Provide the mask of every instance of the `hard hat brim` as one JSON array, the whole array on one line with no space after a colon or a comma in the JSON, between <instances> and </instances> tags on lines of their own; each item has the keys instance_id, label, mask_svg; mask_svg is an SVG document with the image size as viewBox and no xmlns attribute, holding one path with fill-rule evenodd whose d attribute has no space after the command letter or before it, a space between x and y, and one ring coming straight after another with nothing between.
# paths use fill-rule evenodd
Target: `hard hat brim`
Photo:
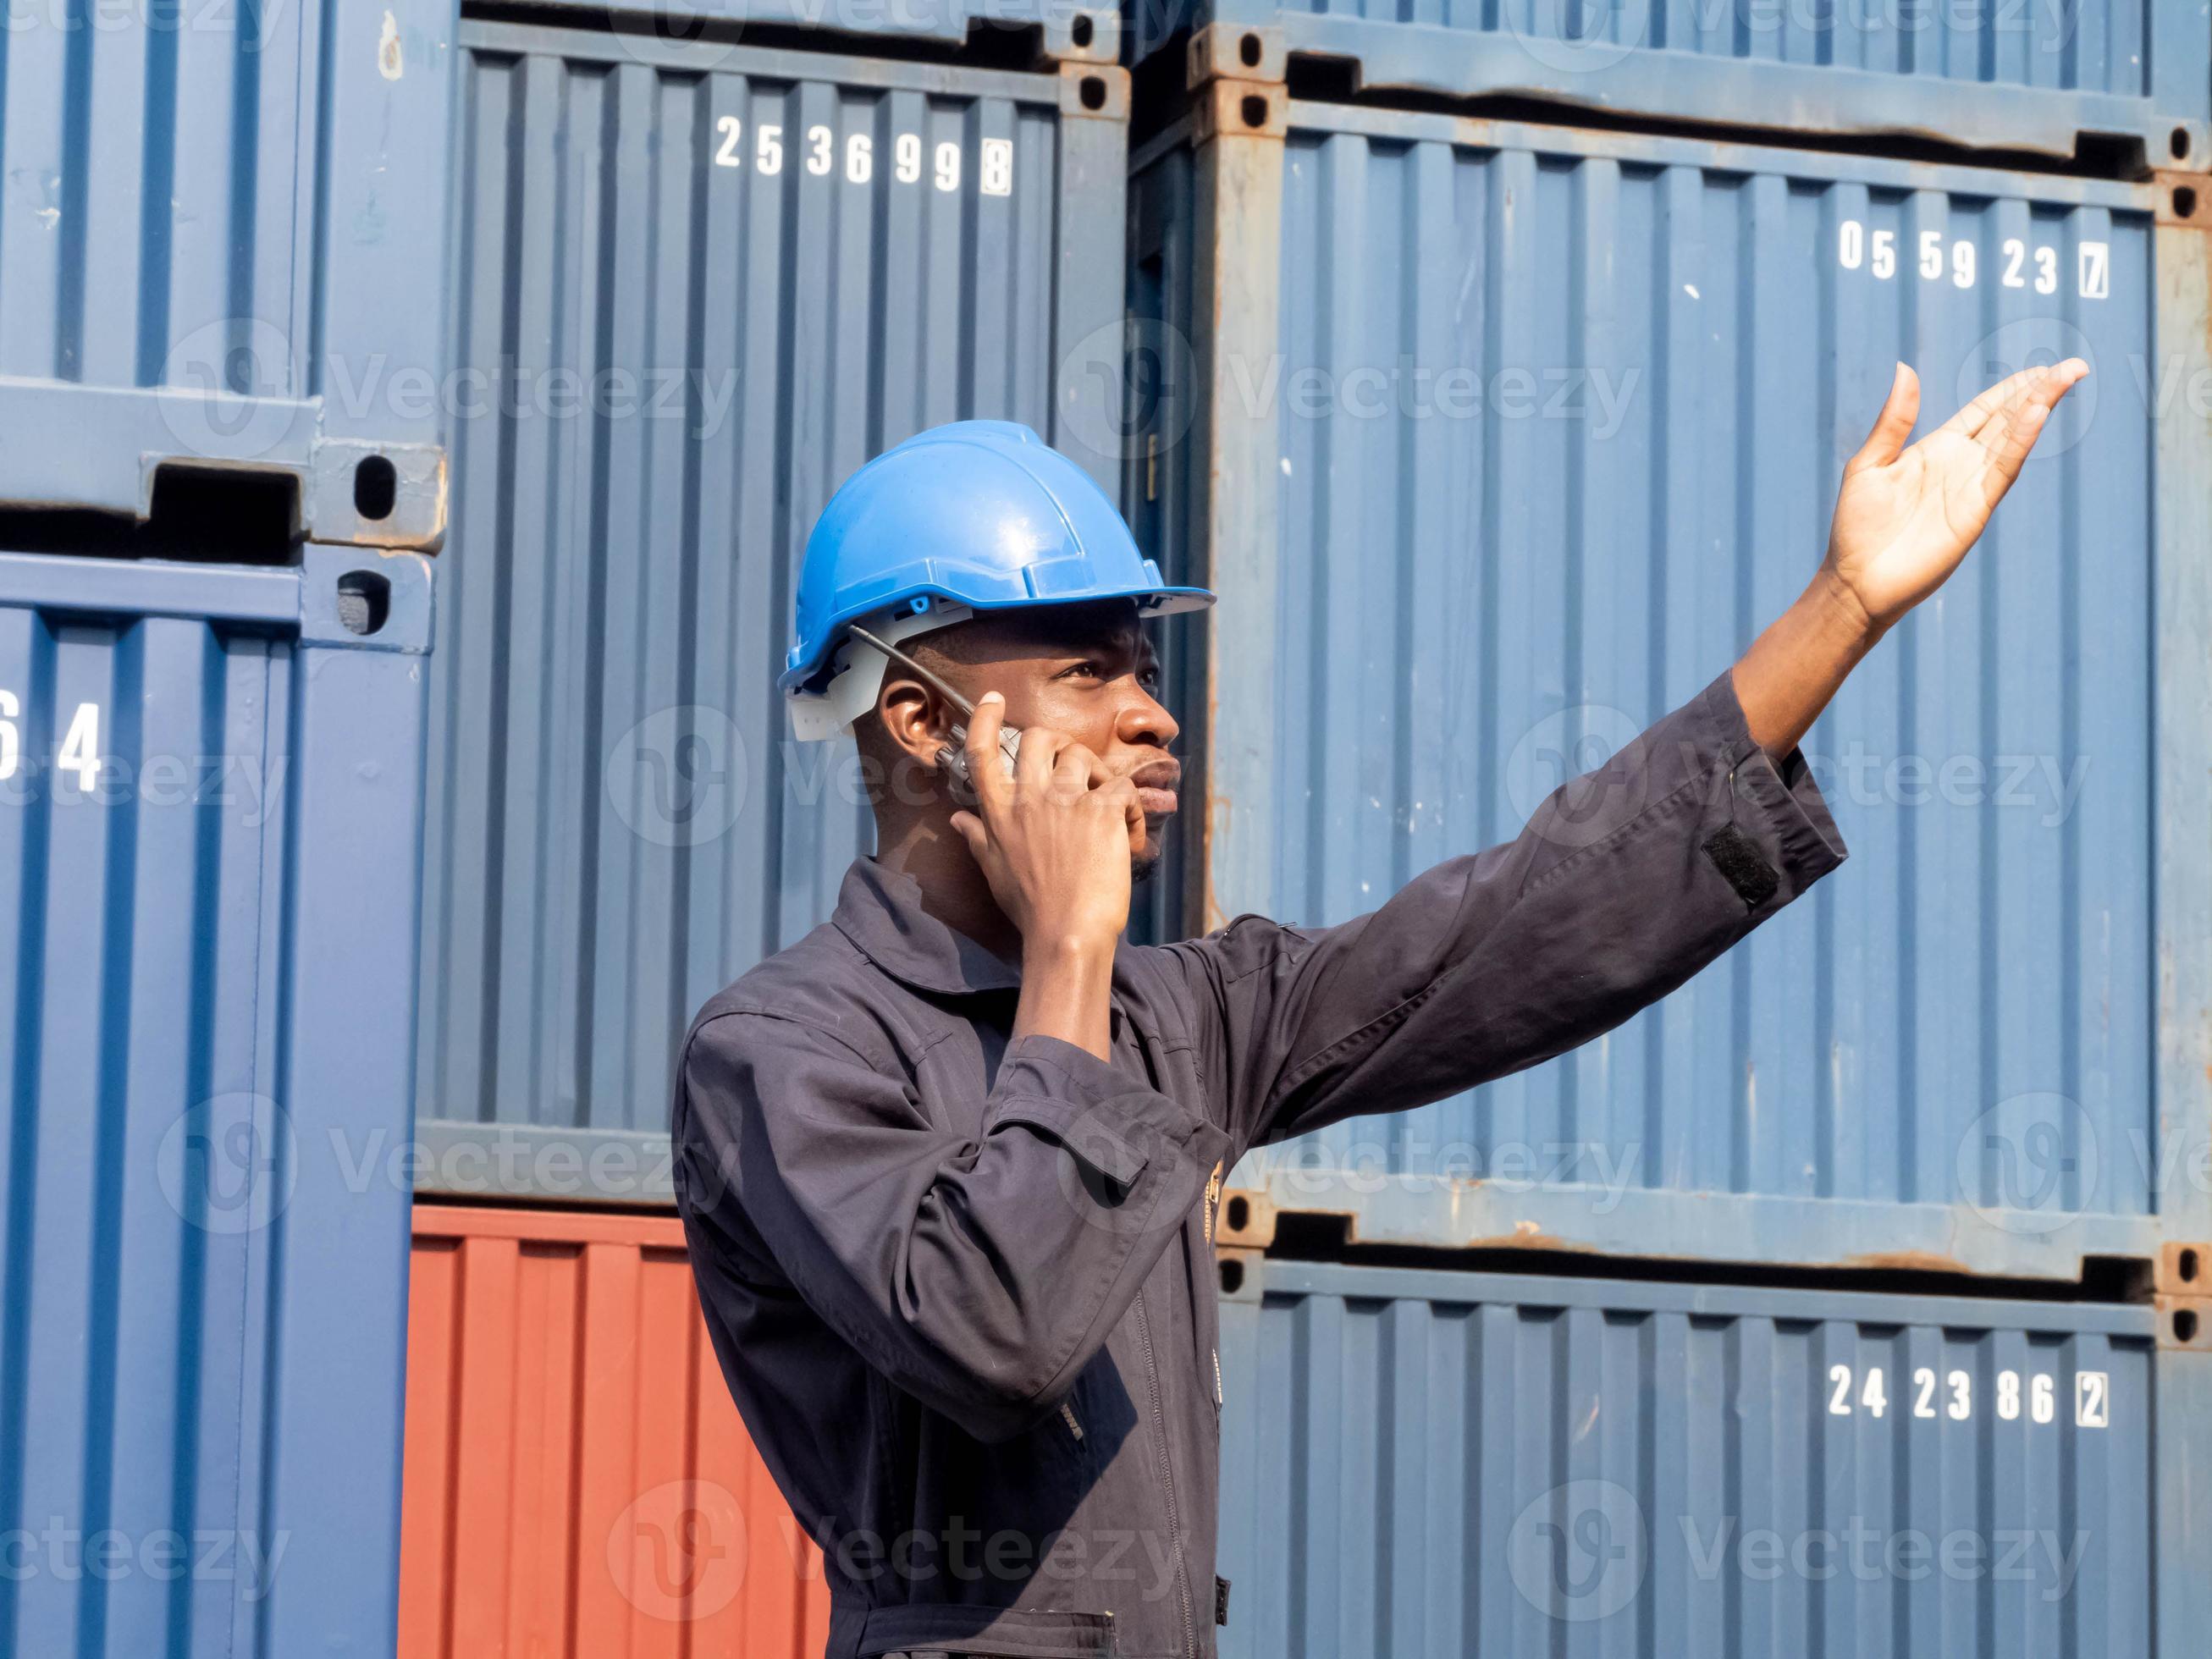
<instances>
[{"instance_id":1,"label":"hard hat brim","mask_svg":"<svg viewBox=\"0 0 2212 1659\"><path fill-rule=\"evenodd\" d=\"M1122 599L1136 602L1143 617L1180 614L1212 607L1217 598L1210 590L1195 586L1153 586L991 601L949 593L930 595L934 600L977 612L1069 607ZM834 660L848 625L883 611L887 608L880 601L848 607L834 613L823 633L823 646L806 662L785 670L777 679L778 690L787 696L803 694Z\"/></svg>"}]
</instances>

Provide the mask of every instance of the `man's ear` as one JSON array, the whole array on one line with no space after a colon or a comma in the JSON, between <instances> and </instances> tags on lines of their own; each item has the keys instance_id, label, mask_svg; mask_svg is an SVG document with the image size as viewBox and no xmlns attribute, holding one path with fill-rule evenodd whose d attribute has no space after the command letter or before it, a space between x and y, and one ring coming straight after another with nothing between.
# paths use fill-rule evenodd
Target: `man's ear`
<instances>
[{"instance_id":1,"label":"man's ear","mask_svg":"<svg viewBox=\"0 0 2212 1659\"><path fill-rule=\"evenodd\" d=\"M877 699L877 714L882 727L896 750L933 767L939 750L951 744L951 711L945 702L915 678L888 677Z\"/></svg>"}]
</instances>

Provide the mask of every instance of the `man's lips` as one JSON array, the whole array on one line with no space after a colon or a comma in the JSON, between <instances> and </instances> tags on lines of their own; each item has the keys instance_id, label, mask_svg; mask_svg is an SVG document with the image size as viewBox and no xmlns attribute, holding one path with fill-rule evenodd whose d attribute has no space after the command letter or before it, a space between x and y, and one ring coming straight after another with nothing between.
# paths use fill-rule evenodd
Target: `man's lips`
<instances>
[{"instance_id":1,"label":"man's lips","mask_svg":"<svg viewBox=\"0 0 2212 1659\"><path fill-rule=\"evenodd\" d=\"M1172 760L1149 762L1128 774L1131 781L1136 787L1141 810L1149 816L1161 816L1176 812L1178 805L1178 793L1182 769L1179 763Z\"/></svg>"}]
</instances>

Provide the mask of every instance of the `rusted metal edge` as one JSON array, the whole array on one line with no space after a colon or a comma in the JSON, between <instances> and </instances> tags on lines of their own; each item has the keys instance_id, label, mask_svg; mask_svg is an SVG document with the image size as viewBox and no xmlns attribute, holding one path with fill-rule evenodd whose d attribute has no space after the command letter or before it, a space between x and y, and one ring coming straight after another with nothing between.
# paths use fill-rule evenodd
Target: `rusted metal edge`
<instances>
[{"instance_id":1,"label":"rusted metal edge","mask_svg":"<svg viewBox=\"0 0 2212 1659\"><path fill-rule=\"evenodd\" d=\"M1129 116L1130 78L1128 71L1116 65L1073 62L1059 64L1061 113L1071 118L1091 118L1126 123Z\"/></svg>"},{"instance_id":2,"label":"rusted metal edge","mask_svg":"<svg viewBox=\"0 0 2212 1659\"><path fill-rule=\"evenodd\" d=\"M1194 91L1217 79L1282 82L1286 77L1287 52L1281 27L1257 27L1217 22L1194 31L1188 42L1186 60L1186 87Z\"/></svg>"}]
</instances>

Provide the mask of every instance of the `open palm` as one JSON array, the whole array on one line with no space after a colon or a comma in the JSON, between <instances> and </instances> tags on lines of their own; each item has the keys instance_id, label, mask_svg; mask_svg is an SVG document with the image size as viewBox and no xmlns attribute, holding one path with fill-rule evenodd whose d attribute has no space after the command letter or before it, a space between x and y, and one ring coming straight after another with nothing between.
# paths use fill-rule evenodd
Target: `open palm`
<instances>
[{"instance_id":1,"label":"open palm","mask_svg":"<svg viewBox=\"0 0 2212 1659\"><path fill-rule=\"evenodd\" d=\"M1912 368L1899 362L1888 398L1866 443L1847 465L1832 521L1827 562L1831 572L1876 629L1885 629L1941 586L1961 562L2015 478L2057 401L2089 371L2081 359L2070 358L2055 366L2023 370L1993 386L1917 443L1906 447L1921 406L1919 381Z\"/></svg>"}]
</instances>

